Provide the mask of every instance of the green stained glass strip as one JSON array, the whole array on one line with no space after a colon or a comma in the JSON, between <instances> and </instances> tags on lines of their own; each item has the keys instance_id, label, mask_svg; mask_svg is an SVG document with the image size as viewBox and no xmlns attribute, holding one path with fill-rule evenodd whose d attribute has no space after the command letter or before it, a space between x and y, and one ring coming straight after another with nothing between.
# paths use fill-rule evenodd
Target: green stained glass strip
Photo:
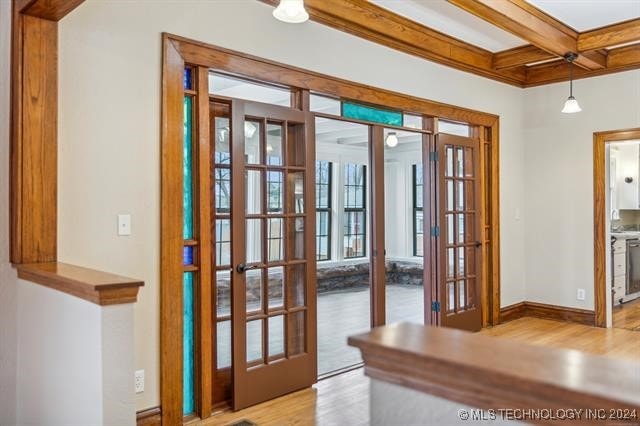
<instances>
[{"instance_id":1,"label":"green stained glass strip","mask_svg":"<svg viewBox=\"0 0 640 426\"><path fill-rule=\"evenodd\" d=\"M388 110L350 102L344 101L342 103L342 116L346 118L350 118L377 123L396 126L403 126L403 114L399 111Z\"/></svg>"},{"instance_id":2,"label":"green stained glass strip","mask_svg":"<svg viewBox=\"0 0 640 426\"><path fill-rule=\"evenodd\" d=\"M184 99L184 134L183 157L183 239L193 239L193 164L192 140L193 120L193 98L186 96Z\"/></svg>"},{"instance_id":3,"label":"green stained glass strip","mask_svg":"<svg viewBox=\"0 0 640 426\"><path fill-rule=\"evenodd\" d=\"M194 383L194 312L193 306L194 278L194 272L185 272L183 275L183 415L192 414L195 410Z\"/></svg>"}]
</instances>

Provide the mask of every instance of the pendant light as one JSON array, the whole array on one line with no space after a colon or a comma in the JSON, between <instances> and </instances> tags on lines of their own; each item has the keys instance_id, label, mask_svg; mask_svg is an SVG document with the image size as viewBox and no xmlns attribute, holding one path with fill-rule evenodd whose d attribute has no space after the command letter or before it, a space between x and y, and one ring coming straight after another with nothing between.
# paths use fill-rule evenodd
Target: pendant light
<instances>
[{"instance_id":1,"label":"pendant light","mask_svg":"<svg viewBox=\"0 0 640 426\"><path fill-rule=\"evenodd\" d=\"M387 136L385 141L387 145L388 146L392 148L398 145L399 139L398 141L397 133L395 132L389 132Z\"/></svg>"},{"instance_id":2,"label":"pendant light","mask_svg":"<svg viewBox=\"0 0 640 426\"><path fill-rule=\"evenodd\" d=\"M273 16L279 20L288 23L303 23L309 19L309 15L305 9L303 0L280 0L278 7L273 12Z\"/></svg>"},{"instance_id":3,"label":"pendant light","mask_svg":"<svg viewBox=\"0 0 640 426\"><path fill-rule=\"evenodd\" d=\"M566 101L563 108L561 112L564 113L576 113L582 111L581 107L579 106L578 102L573 95L572 91L573 81L573 63L578 55L574 53L568 53L563 57L569 63L570 77L570 95Z\"/></svg>"}]
</instances>

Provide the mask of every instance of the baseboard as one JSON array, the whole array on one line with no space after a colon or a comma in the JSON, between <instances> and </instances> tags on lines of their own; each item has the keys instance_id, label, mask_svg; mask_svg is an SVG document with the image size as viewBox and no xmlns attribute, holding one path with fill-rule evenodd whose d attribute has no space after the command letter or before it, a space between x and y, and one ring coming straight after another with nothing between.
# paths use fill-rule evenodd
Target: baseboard
<instances>
[{"instance_id":1,"label":"baseboard","mask_svg":"<svg viewBox=\"0 0 640 426\"><path fill-rule=\"evenodd\" d=\"M162 415L160 407L154 407L139 411L136 414L136 422L137 426L160 426L162 422L161 419Z\"/></svg>"},{"instance_id":2,"label":"baseboard","mask_svg":"<svg viewBox=\"0 0 640 426\"><path fill-rule=\"evenodd\" d=\"M535 302L523 301L500 309L500 323L511 321L523 317L531 317L583 324L591 326L595 326L595 314L593 310L587 310L546 304Z\"/></svg>"}]
</instances>

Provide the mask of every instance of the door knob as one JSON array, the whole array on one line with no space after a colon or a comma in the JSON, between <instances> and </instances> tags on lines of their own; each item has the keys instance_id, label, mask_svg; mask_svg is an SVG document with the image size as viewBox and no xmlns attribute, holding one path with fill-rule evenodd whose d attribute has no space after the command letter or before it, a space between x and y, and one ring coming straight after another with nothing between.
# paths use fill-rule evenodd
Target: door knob
<instances>
[{"instance_id":1,"label":"door knob","mask_svg":"<svg viewBox=\"0 0 640 426\"><path fill-rule=\"evenodd\" d=\"M482 244L480 241L476 241L475 243L475 247L478 248L479 248L483 245Z\"/></svg>"},{"instance_id":2,"label":"door knob","mask_svg":"<svg viewBox=\"0 0 640 426\"><path fill-rule=\"evenodd\" d=\"M245 263L241 263L237 265L236 270L239 273L244 273L245 271L258 268L258 265L247 266Z\"/></svg>"}]
</instances>

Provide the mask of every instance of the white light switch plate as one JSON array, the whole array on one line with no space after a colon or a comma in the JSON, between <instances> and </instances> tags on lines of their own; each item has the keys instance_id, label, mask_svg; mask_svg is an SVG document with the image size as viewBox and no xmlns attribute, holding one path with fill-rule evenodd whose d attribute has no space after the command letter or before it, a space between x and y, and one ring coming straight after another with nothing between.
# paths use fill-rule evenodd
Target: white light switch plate
<instances>
[{"instance_id":1,"label":"white light switch plate","mask_svg":"<svg viewBox=\"0 0 640 426\"><path fill-rule=\"evenodd\" d=\"M577 292L577 300L584 301L586 298L586 293L584 289L578 289Z\"/></svg>"},{"instance_id":2,"label":"white light switch plate","mask_svg":"<svg viewBox=\"0 0 640 426\"><path fill-rule=\"evenodd\" d=\"M144 370L138 370L136 371L135 372L135 393L140 393L144 392L145 381Z\"/></svg>"},{"instance_id":3,"label":"white light switch plate","mask_svg":"<svg viewBox=\"0 0 640 426\"><path fill-rule=\"evenodd\" d=\"M131 234L131 216L128 214L118 214L118 235L121 236L130 236Z\"/></svg>"}]
</instances>

